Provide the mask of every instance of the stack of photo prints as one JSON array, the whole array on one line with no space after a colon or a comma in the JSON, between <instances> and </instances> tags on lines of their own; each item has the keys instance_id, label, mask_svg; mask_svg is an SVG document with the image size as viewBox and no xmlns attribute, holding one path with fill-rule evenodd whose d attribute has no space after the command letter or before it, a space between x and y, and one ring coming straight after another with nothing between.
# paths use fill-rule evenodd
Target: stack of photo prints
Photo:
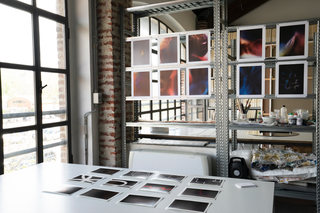
<instances>
[{"instance_id":1,"label":"stack of photo prints","mask_svg":"<svg viewBox=\"0 0 320 213\"><path fill-rule=\"evenodd\" d=\"M158 99L179 99L181 94L180 87L180 70L178 65L180 65L180 34L176 33L155 36L143 38L132 38L131 43L131 63L132 67L131 86L131 95L133 99L153 99L152 86L152 42L152 38L157 37L158 57ZM298 21L300 22L281 23L276 25L276 56L275 97L307 97L307 90L308 64L305 59L308 57L308 45L309 21ZM265 66L264 61L269 59L265 57L266 29L265 25L259 25L248 27L241 27L237 28L237 61L239 62L237 66L237 98L263 98L265 95ZM186 32L186 62L187 66L186 71L186 97L190 99L195 98L209 98L211 95L211 68L210 66L211 34L208 29L207 31L202 31ZM200 64L209 64L204 66Z\"/></svg>"},{"instance_id":2,"label":"stack of photo prints","mask_svg":"<svg viewBox=\"0 0 320 213\"><path fill-rule=\"evenodd\" d=\"M118 169L100 168L85 174L80 174L67 180L68 183L61 185L54 185L48 189L43 191L43 192L52 194L70 196L74 195L76 197L93 199L98 200L109 201L118 196L122 195L122 198L114 199L115 205L120 204L135 205L155 208L160 202L166 198L165 195L170 194L173 190L177 190L178 185L184 181L187 176L168 174L156 174L151 172L137 171L128 171L122 175L112 176L123 170ZM175 193L178 197L170 198L169 204L165 209L178 210L183 210L191 212L206 212L221 192L222 187L225 180L210 178L193 177L184 188ZM159 193L159 196L149 195L148 192ZM82 183L79 185L75 185L78 183ZM123 190L116 190L120 188ZM201 202L200 200L196 198L201 198Z\"/></svg>"}]
</instances>

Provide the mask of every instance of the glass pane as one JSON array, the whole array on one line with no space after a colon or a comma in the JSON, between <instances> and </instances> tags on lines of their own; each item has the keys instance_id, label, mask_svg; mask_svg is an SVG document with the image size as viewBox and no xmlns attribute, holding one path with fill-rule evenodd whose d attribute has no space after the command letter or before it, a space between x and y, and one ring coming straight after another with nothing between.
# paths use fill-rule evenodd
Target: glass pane
<instances>
[{"instance_id":1,"label":"glass pane","mask_svg":"<svg viewBox=\"0 0 320 213\"><path fill-rule=\"evenodd\" d=\"M182 110L178 109L176 111L176 120L181 120L181 111Z\"/></svg>"},{"instance_id":2,"label":"glass pane","mask_svg":"<svg viewBox=\"0 0 320 213\"><path fill-rule=\"evenodd\" d=\"M1 31L0 36L0 61L3 62L19 64L30 65L34 65L33 50L33 43L32 22L32 18L31 14L17 9L0 4L0 27Z\"/></svg>"},{"instance_id":3,"label":"glass pane","mask_svg":"<svg viewBox=\"0 0 320 213\"><path fill-rule=\"evenodd\" d=\"M163 109L167 109L167 100L162 100L161 103L161 108Z\"/></svg>"},{"instance_id":4,"label":"glass pane","mask_svg":"<svg viewBox=\"0 0 320 213\"><path fill-rule=\"evenodd\" d=\"M175 120L174 110L170 110L169 113L169 120Z\"/></svg>"},{"instance_id":5,"label":"glass pane","mask_svg":"<svg viewBox=\"0 0 320 213\"><path fill-rule=\"evenodd\" d=\"M150 111L150 101L148 100L141 100L141 112Z\"/></svg>"},{"instance_id":6,"label":"glass pane","mask_svg":"<svg viewBox=\"0 0 320 213\"><path fill-rule=\"evenodd\" d=\"M34 73L31 71L27 71L8 69L1 69L1 82L2 96L3 118L3 127L8 128L26 126L33 125L35 124L34 87Z\"/></svg>"},{"instance_id":7,"label":"glass pane","mask_svg":"<svg viewBox=\"0 0 320 213\"><path fill-rule=\"evenodd\" d=\"M153 103L153 110L158 110L159 108L159 100L154 100Z\"/></svg>"},{"instance_id":8,"label":"glass pane","mask_svg":"<svg viewBox=\"0 0 320 213\"><path fill-rule=\"evenodd\" d=\"M155 35L159 34L158 31L158 20L157 20L153 18L151 18L151 35Z\"/></svg>"},{"instance_id":9,"label":"glass pane","mask_svg":"<svg viewBox=\"0 0 320 213\"><path fill-rule=\"evenodd\" d=\"M39 18L40 38L40 44L41 66L43 67L58 68L62 69L66 69L65 54L65 40L64 25L54 21L41 17Z\"/></svg>"},{"instance_id":10,"label":"glass pane","mask_svg":"<svg viewBox=\"0 0 320 213\"><path fill-rule=\"evenodd\" d=\"M180 100L177 100L176 103L176 107L180 107Z\"/></svg>"},{"instance_id":11,"label":"glass pane","mask_svg":"<svg viewBox=\"0 0 320 213\"><path fill-rule=\"evenodd\" d=\"M64 74L50 73L42 72L41 74L42 86L48 85L43 89L42 90L42 101L43 119L43 123L50 123L64 121L66 120L66 83L66 79Z\"/></svg>"},{"instance_id":12,"label":"glass pane","mask_svg":"<svg viewBox=\"0 0 320 213\"><path fill-rule=\"evenodd\" d=\"M65 145L61 145L63 146L59 146L47 149L44 150L44 162L50 162L67 163L68 161L67 156L67 146Z\"/></svg>"},{"instance_id":13,"label":"glass pane","mask_svg":"<svg viewBox=\"0 0 320 213\"><path fill-rule=\"evenodd\" d=\"M43 129L43 145L54 144L52 143L62 142L66 142L67 138L67 127L65 126L57 126L59 127L54 127Z\"/></svg>"},{"instance_id":14,"label":"glass pane","mask_svg":"<svg viewBox=\"0 0 320 213\"><path fill-rule=\"evenodd\" d=\"M160 121L160 118L159 113L153 113L153 121Z\"/></svg>"},{"instance_id":15,"label":"glass pane","mask_svg":"<svg viewBox=\"0 0 320 213\"><path fill-rule=\"evenodd\" d=\"M140 18L140 36L145 36L149 35L149 18L147 17L143 18Z\"/></svg>"},{"instance_id":16,"label":"glass pane","mask_svg":"<svg viewBox=\"0 0 320 213\"><path fill-rule=\"evenodd\" d=\"M147 113L149 114L142 114L141 117L142 122L143 121L147 120L147 121L151 120L150 117L151 114Z\"/></svg>"},{"instance_id":17,"label":"glass pane","mask_svg":"<svg viewBox=\"0 0 320 213\"><path fill-rule=\"evenodd\" d=\"M174 106L174 100L170 100L169 103L169 108L173 108Z\"/></svg>"},{"instance_id":18,"label":"glass pane","mask_svg":"<svg viewBox=\"0 0 320 213\"><path fill-rule=\"evenodd\" d=\"M65 1L63 0L37 0L37 7L50 12L53 13L63 16L65 16Z\"/></svg>"},{"instance_id":19,"label":"glass pane","mask_svg":"<svg viewBox=\"0 0 320 213\"><path fill-rule=\"evenodd\" d=\"M32 0L17 0L24 3L32 5L30 4L32 4Z\"/></svg>"},{"instance_id":20,"label":"glass pane","mask_svg":"<svg viewBox=\"0 0 320 213\"><path fill-rule=\"evenodd\" d=\"M34 152L31 153L14 157L4 159L4 172L5 174L8 173L15 171L22 170L20 169L26 168L32 166L36 164L36 153Z\"/></svg>"},{"instance_id":21,"label":"glass pane","mask_svg":"<svg viewBox=\"0 0 320 213\"><path fill-rule=\"evenodd\" d=\"M168 29L168 33L173 33L173 32L169 27Z\"/></svg>"},{"instance_id":22,"label":"glass pane","mask_svg":"<svg viewBox=\"0 0 320 213\"><path fill-rule=\"evenodd\" d=\"M4 153L5 155L11 153L31 148L35 148L36 147L35 138L35 131L29 131L25 132L22 132L10 134L5 134L3 135L4 147Z\"/></svg>"},{"instance_id":23,"label":"glass pane","mask_svg":"<svg viewBox=\"0 0 320 213\"><path fill-rule=\"evenodd\" d=\"M167 116L167 111L163 111L161 112L162 120L163 121L167 121L168 117Z\"/></svg>"},{"instance_id":24,"label":"glass pane","mask_svg":"<svg viewBox=\"0 0 320 213\"><path fill-rule=\"evenodd\" d=\"M167 28L164 24L160 22L160 34L165 34L166 32L166 28Z\"/></svg>"}]
</instances>

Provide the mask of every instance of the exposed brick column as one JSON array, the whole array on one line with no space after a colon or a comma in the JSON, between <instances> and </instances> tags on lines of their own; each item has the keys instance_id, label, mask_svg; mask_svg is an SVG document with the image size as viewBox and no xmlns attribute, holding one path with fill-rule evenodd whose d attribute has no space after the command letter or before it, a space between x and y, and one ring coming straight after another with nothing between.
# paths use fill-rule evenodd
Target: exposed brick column
<instances>
[{"instance_id":1,"label":"exposed brick column","mask_svg":"<svg viewBox=\"0 0 320 213\"><path fill-rule=\"evenodd\" d=\"M122 4L124 8L131 7L132 3L132 0L97 0L97 19L98 41L98 78L99 92L103 94L103 98L102 103L99 108L99 132L100 154L100 164L104 166L110 166L121 167L121 103L121 88L120 51L120 14L119 9ZM125 28L130 31L131 28L131 18L129 14L126 14L125 21ZM130 66L130 49L127 43L126 46L126 66ZM132 116L132 104L128 103L126 108L127 110L127 120L130 120Z\"/></svg>"}]
</instances>

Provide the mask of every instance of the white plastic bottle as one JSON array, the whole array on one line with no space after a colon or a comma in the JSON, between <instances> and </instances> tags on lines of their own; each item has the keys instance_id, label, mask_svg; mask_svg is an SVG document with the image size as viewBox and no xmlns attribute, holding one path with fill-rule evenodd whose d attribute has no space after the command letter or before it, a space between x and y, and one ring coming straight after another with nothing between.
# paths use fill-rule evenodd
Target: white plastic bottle
<instances>
[{"instance_id":1,"label":"white plastic bottle","mask_svg":"<svg viewBox=\"0 0 320 213\"><path fill-rule=\"evenodd\" d=\"M287 109L284 104L283 107L281 109L281 117L282 119L280 120L285 120L287 123L288 119Z\"/></svg>"}]
</instances>

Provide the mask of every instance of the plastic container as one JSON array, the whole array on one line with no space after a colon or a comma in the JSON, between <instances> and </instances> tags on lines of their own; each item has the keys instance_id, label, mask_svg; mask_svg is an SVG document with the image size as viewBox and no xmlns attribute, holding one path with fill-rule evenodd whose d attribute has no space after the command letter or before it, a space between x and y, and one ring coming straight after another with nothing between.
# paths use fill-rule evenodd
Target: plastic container
<instances>
[{"instance_id":1,"label":"plastic container","mask_svg":"<svg viewBox=\"0 0 320 213\"><path fill-rule=\"evenodd\" d=\"M303 125L303 118L299 117L297 117L297 120L296 125Z\"/></svg>"},{"instance_id":2,"label":"plastic container","mask_svg":"<svg viewBox=\"0 0 320 213\"><path fill-rule=\"evenodd\" d=\"M281 110L281 118L286 120L287 122L288 118L287 109L284 104L283 107L279 110Z\"/></svg>"}]
</instances>

